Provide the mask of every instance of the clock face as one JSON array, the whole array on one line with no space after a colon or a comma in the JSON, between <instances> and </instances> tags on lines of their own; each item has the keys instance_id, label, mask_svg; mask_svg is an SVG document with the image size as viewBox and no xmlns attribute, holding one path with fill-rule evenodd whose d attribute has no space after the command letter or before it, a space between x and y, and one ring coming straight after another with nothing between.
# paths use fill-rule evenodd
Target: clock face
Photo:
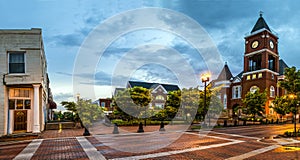
<instances>
[{"instance_id":1,"label":"clock face","mask_svg":"<svg viewBox=\"0 0 300 160\"><path fill-rule=\"evenodd\" d=\"M258 41L253 41L255 42L252 42L251 46L253 49L258 47L259 43Z\"/></svg>"},{"instance_id":2,"label":"clock face","mask_svg":"<svg viewBox=\"0 0 300 160\"><path fill-rule=\"evenodd\" d=\"M272 40L270 40L270 48L273 49L274 49L274 44Z\"/></svg>"}]
</instances>

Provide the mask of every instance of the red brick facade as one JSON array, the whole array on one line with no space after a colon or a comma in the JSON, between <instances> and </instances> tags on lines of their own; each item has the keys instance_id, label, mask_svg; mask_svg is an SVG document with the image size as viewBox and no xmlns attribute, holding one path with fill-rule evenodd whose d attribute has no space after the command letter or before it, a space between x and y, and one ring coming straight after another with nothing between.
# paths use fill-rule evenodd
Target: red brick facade
<instances>
[{"instance_id":1,"label":"red brick facade","mask_svg":"<svg viewBox=\"0 0 300 160\"><path fill-rule=\"evenodd\" d=\"M226 63L218 78L212 82L218 86L223 85L222 89L220 93L220 97L223 103L227 103L224 106L228 111L230 117L232 117L239 113L238 112L234 113L236 107L243 107L242 100L249 91L252 90L254 91L257 86L261 91L267 91L267 97L268 99L265 106L265 116L278 116L268 107L271 105L271 101L274 100L275 96L280 96L284 94L284 92L281 88L277 88L279 79L283 77L282 69L288 66L281 60L279 60L278 47L278 37L273 33L271 31L262 16L260 16L254 27L249 35L245 37L245 42L244 65L243 71L238 75L233 77Z\"/></svg>"}]
</instances>

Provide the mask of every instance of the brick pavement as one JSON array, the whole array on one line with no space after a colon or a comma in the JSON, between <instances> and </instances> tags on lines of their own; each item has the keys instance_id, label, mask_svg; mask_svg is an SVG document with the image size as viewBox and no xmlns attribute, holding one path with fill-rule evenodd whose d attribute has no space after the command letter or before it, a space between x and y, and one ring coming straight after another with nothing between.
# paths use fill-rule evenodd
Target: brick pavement
<instances>
[{"instance_id":1,"label":"brick pavement","mask_svg":"<svg viewBox=\"0 0 300 160\"><path fill-rule=\"evenodd\" d=\"M266 150L276 143L274 140L258 140L259 138L228 133L229 129L222 133L216 132L209 132L207 136L198 136L199 132L186 132L173 143L168 144L172 139L178 137L178 132L171 132L167 130L166 132L157 132L159 126L148 126L144 128L145 133L136 133L137 126L132 127L121 127L121 134L111 134L113 127L108 127L105 132L110 133L109 135L105 134L91 136L83 138L93 148L82 148L83 145L79 142L78 137L82 137L83 129L48 130L42 133L39 138L43 138L31 159L77 159L84 160L90 157L88 153L91 150L95 149L94 153L96 152L108 159L123 159L134 158L133 155L137 158L150 159L221 159L232 158L246 155L246 159L274 159L275 156L278 159L300 159L300 144L285 144L288 145L295 145L294 149L280 147L276 149ZM15 157L30 144L30 141L21 141L18 143L14 143L3 145L0 144L0 159L12 159ZM140 149L143 150L143 147L150 147L150 151L140 152L130 152L130 150ZM154 148L162 146L160 144L167 144L167 145L162 148ZM170 127L177 128L177 129L181 127L175 125ZM258 150L262 151L257 154ZM249 153L253 153L248 157Z\"/></svg>"},{"instance_id":2,"label":"brick pavement","mask_svg":"<svg viewBox=\"0 0 300 160\"><path fill-rule=\"evenodd\" d=\"M41 133L39 137L41 139L58 138L69 137L73 137L82 136L84 131L84 129L64 129L62 130L47 130Z\"/></svg>"}]
</instances>

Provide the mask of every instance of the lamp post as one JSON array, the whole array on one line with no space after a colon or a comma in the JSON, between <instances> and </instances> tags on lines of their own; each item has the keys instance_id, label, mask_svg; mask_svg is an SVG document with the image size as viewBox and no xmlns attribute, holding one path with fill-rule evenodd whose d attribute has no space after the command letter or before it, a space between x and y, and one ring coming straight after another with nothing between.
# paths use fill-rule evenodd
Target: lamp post
<instances>
[{"instance_id":1,"label":"lamp post","mask_svg":"<svg viewBox=\"0 0 300 160\"><path fill-rule=\"evenodd\" d=\"M203 84L204 82L204 111L206 111L206 92L207 82L208 82L210 78L210 74L208 73L206 73L202 75L201 78ZM210 125L210 117L208 114L209 118L209 127Z\"/></svg>"},{"instance_id":2,"label":"lamp post","mask_svg":"<svg viewBox=\"0 0 300 160\"><path fill-rule=\"evenodd\" d=\"M295 137L297 137L296 126L296 115L298 108L297 109L297 104L294 104L294 99L298 97L294 94L290 94L288 97L292 100L292 105L295 105L295 109L293 115L294 113L294 118L293 116L294 120L294 133Z\"/></svg>"}]
</instances>

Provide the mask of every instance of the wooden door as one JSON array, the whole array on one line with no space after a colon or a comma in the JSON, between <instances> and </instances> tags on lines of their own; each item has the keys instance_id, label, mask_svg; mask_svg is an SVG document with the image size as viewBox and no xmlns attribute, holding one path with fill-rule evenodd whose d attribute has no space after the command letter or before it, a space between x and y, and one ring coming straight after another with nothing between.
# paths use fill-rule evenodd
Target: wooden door
<instances>
[{"instance_id":1,"label":"wooden door","mask_svg":"<svg viewBox=\"0 0 300 160\"><path fill-rule=\"evenodd\" d=\"M14 115L14 131L25 131L26 133L27 127L27 111L25 110L15 110Z\"/></svg>"}]
</instances>

